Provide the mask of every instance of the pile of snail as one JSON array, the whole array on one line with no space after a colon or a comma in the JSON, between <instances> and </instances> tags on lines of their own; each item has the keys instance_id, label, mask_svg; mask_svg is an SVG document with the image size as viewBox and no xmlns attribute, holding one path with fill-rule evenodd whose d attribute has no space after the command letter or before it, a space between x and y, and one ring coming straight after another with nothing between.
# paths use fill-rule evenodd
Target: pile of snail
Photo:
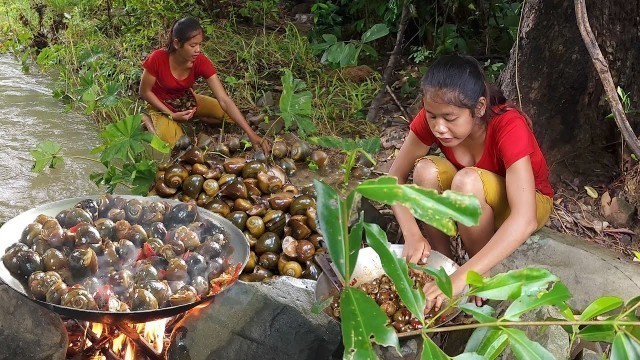
<instances>
[{"instance_id":1,"label":"pile of snail","mask_svg":"<svg viewBox=\"0 0 640 360\"><path fill-rule=\"evenodd\" d=\"M422 329L422 323L415 317L411 313L402 302L391 279L385 274L384 274L368 283L360 284L359 287L363 291L380 306L381 310L388 316L389 322L398 333L404 333ZM414 281L414 288L418 289L422 289L426 284L434 279L425 273L409 269L410 278ZM337 319L340 319L339 295L335 295L330 305L330 315ZM429 313L425 314L425 319L431 319L435 314L433 308Z\"/></svg>"},{"instance_id":2,"label":"pile of snail","mask_svg":"<svg viewBox=\"0 0 640 360\"><path fill-rule=\"evenodd\" d=\"M165 102L172 107L177 111L183 111L190 110L196 107L197 103L194 95L191 89L189 89L183 93L183 95L176 99L168 100Z\"/></svg>"},{"instance_id":3,"label":"pile of snail","mask_svg":"<svg viewBox=\"0 0 640 360\"><path fill-rule=\"evenodd\" d=\"M213 295L234 281L242 264L229 264L229 258L233 249L222 226L212 220L200 217L194 202L170 205L167 201L146 201L103 195L96 199L86 199L79 202L72 208L63 210L54 217L41 214L24 229L19 241L10 246L2 257L3 264L15 278L26 284L25 288L35 299L78 309L119 312L149 310L191 303L204 296Z\"/></svg>"},{"instance_id":4,"label":"pile of snail","mask_svg":"<svg viewBox=\"0 0 640 360\"><path fill-rule=\"evenodd\" d=\"M229 157L231 151L220 144L207 147L192 146L177 157L174 163L159 166L152 193L164 197L187 201L195 200L197 205L225 217L243 232L251 248L249 260L240 279L244 281L260 281L275 275L282 275L317 280L320 270L313 260L314 254L323 252L322 237L317 230L315 192L313 186L299 187L288 182L288 177L295 169L295 161L291 158L276 158L278 143L273 144L274 159L284 161L283 166L269 165L264 158L247 159L241 156Z\"/></svg>"}]
</instances>

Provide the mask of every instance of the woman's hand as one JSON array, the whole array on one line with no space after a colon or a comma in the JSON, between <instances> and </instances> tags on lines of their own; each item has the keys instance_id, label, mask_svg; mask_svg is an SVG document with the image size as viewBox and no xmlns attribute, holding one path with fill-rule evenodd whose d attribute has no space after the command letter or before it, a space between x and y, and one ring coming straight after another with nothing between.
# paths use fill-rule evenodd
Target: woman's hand
<instances>
[{"instance_id":1,"label":"woman's hand","mask_svg":"<svg viewBox=\"0 0 640 360\"><path fill-rule=\"evenodd\" d=\"M177 112L171 114L171 118L175 121L183 122L192 119L196 111L196 108L193 108L193 109Z\"/></svg>"},{"instance_id":2,"label":"woman's hand","mask_svg":"<svg viewBox=\"0 0 640 360\"><path fill-rule=\"evenodd\" d=\"M270 145L268 141L269 140L264 139L255 133L254 135L249 138L255 150L256 149L260 149L265 153L263 154L267 155L270 153Z\"/></svg>"},{"instance_id":3,"label":"woman's hand","mask_svg":"<svg viewBox=\"0 0 640 360\"><path fill-rule=\"evenodd\" d=\"M425 314L434 309L435 311L439 311L443 303L447 298L438 287L434 280L433 282L429 282L424 286L423 290L425 293L426 301ZM462 274L456 271L450 277L452 283L453 295L454 297L462 293L464 289L466 284L465 277L466 274Z\"/></svg>"},{"instance_id":4,"label":"woman's hand","mask_svg":"<svg viewBox=\"0 0 640 360\"><path fill-rule=\"evenodd\" d=\"M408 262L415 263L420 265L425 264L431 252L431 247L426 239L422 235L415 237L405 237L405 244L404 244L402 256L406 258Z\"/></svg>"}]
</instances>

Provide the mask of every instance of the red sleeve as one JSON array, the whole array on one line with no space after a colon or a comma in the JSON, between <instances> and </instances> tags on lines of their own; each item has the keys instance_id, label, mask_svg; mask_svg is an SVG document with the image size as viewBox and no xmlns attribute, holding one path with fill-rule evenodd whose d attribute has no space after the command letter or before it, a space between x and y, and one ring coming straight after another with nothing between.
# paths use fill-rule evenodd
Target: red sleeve
<instances>
[{"instance_id":1,"label":"red sleeve","mask_svg":"<svg viewBox=\"0 0 640 360\"><path fill-rule=\"evenodd\" d=\"M203 78L207 79L216 74L217 72L215 67L208 57L203 54L199 54L194 65L195 69L195 77L196 79L202 76Z\"/></svg>"},{"instance_id":2,"label":"red sleeve","mask_svg":"<svg viewBox=\"0 0 640 360\"><path fill-rule=\"evenodd\" d=\"M159 70L160 56L163 56L162 55L161 51L165 51L161 49L157 50L156 50L149 55L142 64L142 67L148 71L153 77L158 78Z\"/></svg>"},{"instance_id":3,"label":"red sleeve","mask_svg":"<svg viewBox=\"0 0 640 360\"><path fill-rule=\"evenodd\" d=\"M425 145L430 146L435 142L435 138L431 131L427 121L425 109L423 107L410 124L410 129Z\"/></svg>"},{"instance_id":4,"label":"red sleeve","mask_svg":"<svg viewBox=\"0 0 640 360\"><path fill-rule=\"evenodd\" d=\"M524 117L515 110L512 110L503 115L501 119L495 119L501 122L497 128L496 139L498 147L498 151L503 160L505 169L508 169L513 163L534 152L534 145L532 141L532 133Z\"/></svg>"}]
</instances>

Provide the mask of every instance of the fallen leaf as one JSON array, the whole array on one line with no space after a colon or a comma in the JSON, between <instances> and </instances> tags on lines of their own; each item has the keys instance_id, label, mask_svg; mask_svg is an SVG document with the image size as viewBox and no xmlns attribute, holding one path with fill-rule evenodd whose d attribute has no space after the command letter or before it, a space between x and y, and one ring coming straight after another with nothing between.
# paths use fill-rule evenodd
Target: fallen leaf
<instances>
[{"instance_id":1,"label":"fallen leaf","mask_svg":"<svg viewBox=\"0 0 640 360\"><path fill-rule=\"evenodd\" d=\"M589 186L584 186L584 187L586 191L589 196L595 199L597 199L599 195L598 194L598 193L593 187Z\"/></svg>"}]
</instances>

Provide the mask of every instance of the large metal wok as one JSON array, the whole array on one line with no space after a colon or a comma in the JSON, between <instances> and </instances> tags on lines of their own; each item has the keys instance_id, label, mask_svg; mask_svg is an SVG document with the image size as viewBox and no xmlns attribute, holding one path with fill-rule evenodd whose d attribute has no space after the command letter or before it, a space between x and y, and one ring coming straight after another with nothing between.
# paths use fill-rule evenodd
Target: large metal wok
<instances>
[{"instance_id":1,"label":"large metal wok","mask_svg":"<svg viewBox=\"0 0 640 360\"><path fill-rule=\"evenodd\" d=\"M372 248L368 247L360 250L352 278L356 280L356 284L361 284L369 282L379 277L384 274L380 259L377 253ZM338 290L334 285L327 274L323 271L318 279L315 292L316 301L323 301L329 297L338 294ZM426 266L438 269L441 267L450 275L459 267L456 263L442 254L436 251L432 251L427 261ZM457 308L453 308L444 314L444 320L438 323L439 326L448 322L454 318L461 310ZM392 244L391 249L397 256L401 256L403 247L401 244ZM415 336L420 334L421 330L416 330L411 332L399 333L399 338ZM467 301L462 298L462 302Z\"/></svg>"},{"instance_id":2,"label":"large metal wok","mask_svg":"<svg viewBox=\"0 0 640 360\"><path fill-rule=\"evenodd\" d=\"M155 310L123 312L115 312L84 310L57 305L37 300L29 295L20 281L12 276L2 262L0 262L0 280L22 295L44 307L67 317L87 321L112 324L133 323L140 323L173 316L186 311L200 304L211 302L215 297L215 295L206 296L195 302L177 306L166 307ZM80 201L86 199L95 199L99 197L94 195L63 200L46 204L24 212L5 223L0 229L0 255L4 254L7 248L14 243L19 241L23 230L29 223L33 222L39 213L55 217L62 210L71 208ZM242 264L243 269L249 257L249 245L241 231L229 221L214 213L198 207L200 217L209 219L223 227L225 231L225 236L230 242L234 250L229 260L231 264ZM172 205L179 204L177 200L169 200L156 197L149 197L117 195L128 200L136 198L142 201L166 201Z\"/></svg>"}]
</instances>

